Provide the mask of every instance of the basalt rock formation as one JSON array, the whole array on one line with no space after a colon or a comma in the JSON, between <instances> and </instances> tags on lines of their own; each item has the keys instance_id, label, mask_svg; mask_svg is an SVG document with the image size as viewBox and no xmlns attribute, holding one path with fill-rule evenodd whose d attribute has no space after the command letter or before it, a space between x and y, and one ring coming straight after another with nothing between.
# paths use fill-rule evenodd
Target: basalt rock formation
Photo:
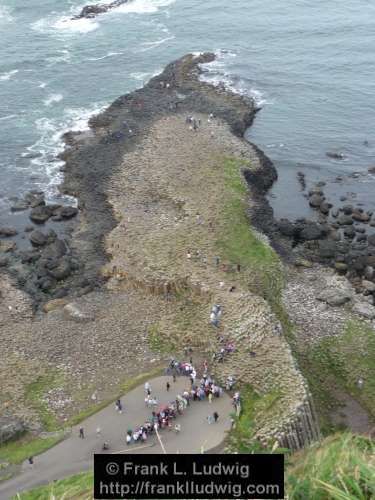
<instances>
[{"instance_id":1,"label":"basalt rock formation","mask_svg":"<svg viewBox=\"0 0 375 500\"><path fill-rule=\"evenodd\" d=\"M94 18L99 15L107 12L111 10L129 2L131 0L116 0L111 3L107 4L94 4L85 6L78 15L75 16L71 19Z\"/></svg>"}]
</instances>

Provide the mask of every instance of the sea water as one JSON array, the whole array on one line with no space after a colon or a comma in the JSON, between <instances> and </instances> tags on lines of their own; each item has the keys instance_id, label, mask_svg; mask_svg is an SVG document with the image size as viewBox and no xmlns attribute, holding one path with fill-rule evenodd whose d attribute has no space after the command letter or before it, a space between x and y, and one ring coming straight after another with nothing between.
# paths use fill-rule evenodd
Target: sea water
<instances>
[{"instance_id":1,"label":"sea water","mask_svg":"<svg viewBox=\"0 0 375 500\"><path fill-rule=\"evenodd\" d=\"M204 77L214 83L223 82L234 91L254 97L262 108L246 137L261 147L274 162L279 172L279 179L269 196L278 216L292 217L310 214L295 174L302 170L309 184L319 180L328 181L327 195L335 199L343 195L370 208L375 206L374 188L375 178L366 170L375 164L375 3L368 0L277 0L134 0L94 19L71 20L86 3L81 0L0 0L0 217L9 220L10 199L30 189L44 189L52 200L58 198L57 186L61 181L60 162L56 156L62 149L61 134L70 129L84 130L91 115L97 113L117 97L143 85L169 62L189 52L214 51L218 56L217 61L205 67ZM325 155L330 151L345 154L345 160L332 160Z\"/></svg>"}]
</instances>

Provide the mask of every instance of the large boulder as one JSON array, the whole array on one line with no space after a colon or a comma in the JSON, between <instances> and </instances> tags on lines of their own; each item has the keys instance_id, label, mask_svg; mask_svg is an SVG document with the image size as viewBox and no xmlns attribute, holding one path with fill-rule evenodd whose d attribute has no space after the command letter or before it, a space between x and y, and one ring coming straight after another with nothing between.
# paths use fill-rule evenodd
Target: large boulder
<instances>
[{"instance_id":1,"label":"large boulder","mask_svg":"<svg viewBox=\"0 0 375 500\"><path fill-rule=\"evenodd\" d=\"M63 280L70 276L72 270L71 269L70 263L66 260L61 260L56 267L52 267L54 268L48 270L48 274L54 278L59 281Z\"/></svg>"},{"instance_id":2,"label":"large boulder","mask_svg":"<svg viewBox=\"0 0 375 500\"><path fill-rule=\"evenodd\" d=\"M321 195L317 194L312 194L314 195L310 196L309 201L310 206L317 208L321 206L324 201L324 199Z\"/></svg>"},{"instance_id":3,"label":"large boulder","mask_svg":"<svg viewBox=\"0 0 375 500\"><path fill-rule=\"evenodd\" d=\"M352 310L357 314L367 319L375 319L375 307L372 305L366 302L356 302L353 307Z\"/></svg>"},{"instance_id":4,"label":"large boulder","mask_svg":"<svg viewBox=\"0 0 375 500\"><path fill-rule=\"evenodd\" d=\"M42 224L46 222L51 216L52 214L50 208L47 206L39 206L37 207L32 209L29 216L32 221L38 224Z\"/></svg>"},{"instance_id":5,"label":"large boulder","mask_svg":"<svg viewBox=\"0 0 375 500\"><path fill-rule=\"evenodd\" d=\"M319 241L319 245L318 249L319 255L321 258L326 259L332 258L335 256L336 252L336 242L334 241L329 240L325 240L323 241Z\"/></svg>"},{"instance_id":6,"label":"large boulder","mask_svg":"<svg viewBox=\"0 0 375 500\"><path fill-rule=\"evenodd\" d=\"M36 231L31 232L29 238L32 245L37 246L44 246L47 242L48 239L46 235L40 231L38 230L34 230Z\"/></svg>"},{"instance_id":7,"label":"large boulder","mask_svg":"<svg viewBox=\"0 0 375 500\"><path fill-rule=\"evenodd\" d=\"M10 237L14 236L18 234L18 232L15 228L11 227L4 227L0 228L0 236L6 237Z\"/></svg>"},{"instance_id":8,"label":"large boulder","mask_svg":"<svg viewBox=\"0 0 375 500\"><path fill-rule=\"evenodd\" d=\"M17 438L27 430L24 424L20 419L9 417L0 417L0 443L4 443L13 439Z\"/></svg>"},{"instance_id":9,"label":"large boulder","mask_svg":"<svg viewBox=\"0 0 375 500\"><path fill-rule=\"evenodd\" d=\"M55 215L59 215L64 219L69 219L74 217L78 214L78 210L76 207L68 206L64 206L55 212Z\"/></svg>"},{"instance_id":10,"label":"large boulder","mask_svg":"<svg viewBox=\"0 0 375 500\"><path fill-rule=\"evenodd\" d=\"M282 219L278 221L277 226L280 233L285 236L291 238L295 237L296 233L296 226L294 223L287 219Z\"/></svg>"},{"instance_id":11,"label":"large boulder","mask_svg":"<svg viewBox=\"0 0 375 500\"><path fill-rule=\"evenodd\" d=\"M340 215L337 220L338 224L343 225L351 225L353 224L353 220L351 216L343 214L344 215Z\"/></svg>"},{"instance_id":12,"label":"large boulder","mask_svg":"<svg viewBox=\"0 0 375 500\"><path fill-rule=\"evenodd\" d=\"M66 317L73 320L73 321L80 322L87 322L94 321L95 319L95 315L91 313L85 311L80 308L77 304L73 303L68 303L63 309Z\"/></svg>"},{"instance_id":13,"label":"large boulder","mask_svg":"<svg viewBox=\"0 0 375 500\"><path fill-rule=\"evenodd\" d=\"M299 234L299 238L303 241L317 240L322 238L325 236L325 232L323 228L319 224L313 223L307 223L300 232Z\"/></svg>"},{"instance_id":14,"label":"large boulder","mask_svg":"<svg viewBox=\"0 0 375 500\"><path fill-rule=\"evenodd\" d=\"M352 295L350 291L341 289L326 289L321 292L316 298L320 301L324 302L332 306L339 306L343 305L348 302L352 299Z\"/></svg>"}]
</instances>

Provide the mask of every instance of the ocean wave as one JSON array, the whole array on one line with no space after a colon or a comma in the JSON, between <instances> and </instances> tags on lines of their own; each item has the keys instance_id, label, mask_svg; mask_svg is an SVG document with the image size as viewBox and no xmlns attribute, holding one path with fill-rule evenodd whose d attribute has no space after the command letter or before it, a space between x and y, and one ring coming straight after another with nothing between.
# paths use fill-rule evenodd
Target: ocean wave
<instances>
[{"instance_id":1,"label":"ocean wave","mask_svg":"<svg viewBox=\"0 0 375 500\"><path fill-rule=\"evenodd\" d=\"M122 5L111 11L112 12L132 13L139 14L149 13L153 13L157 12L161 8L166 7L173 4L177 0L133 0L128 3Z\"/></svg>"},{"instance_id":2,"label":"ocean wave","mask_svg":"<svg viewBox=\"0 0 375 500\"><path fill-rule=\"evenodd\" d=\"M202 64L201 68L204 72L200 75L201 80L216 86L224 86L224 88L231 91L236 94L243 95L254 100L259 107L265 104L272 104L272 102L266 99L265 95L258 89L254 87L252 82L248 79L239 77L235 74L231 74L228 70L230 67L230 60L238 56L235 52L228 50L221 49L215 52L216 58L214 61ZM199 53L193 55L199 56Z\"/></svg>"},{"instance_id":3,"label":"ocean wave","mask_svg":"<svg viewBox=\"0 0 375 500\"><path fill-rule=\"evenodd\" d=\"M61 102L59 101L63 100L63 96L64 95L55 93L50 95L43 101L45 105L46 106L50 106L51 104Z\"/></svg>"},{"instance_id":4,"label":"ocean wave","mask_svg":"<svg viewBox=\"0 0 375 500\"><path fill-rule=\"evenodd\" d=\"M10 79L11 77L19 72L20 71L16 69L5 73L0 74L0 81L6 81Z\"/></svg>"},{"instance_id":5,"label":"ocean wave","mask_svg":"<svg viewBox=\"0 0 375 500\"><path fill-rule=\"evenodd\" d=\"M69 108L65 109L63 115L60 119L40 118L35 121L35 128L39 133L40 137L33 145L28 147L27 151L38 156L31 160L32 170L34 174L40 174L42 178L47 176L49 180L47 184L42 182L35 183L46 192L46 196L51 200L61 197L58 191L58 185L62 182L63 176L60 169L64 162L58 159L58 155L64 150L65 145L62 139L63 134L69 131L79 132L84 131L89 129L88 123L90 118L102 111L106 106L97 104L87 109L81 108Z\"/></svg>"},{"instance_id":6,"label":"ocean wave","mask_svg":"<svg viewBox=\"0 0 375 500\"><path fill-rule=\"evenodd\" d=\"M51 33L64 34L68 34L72 35L77 34L83 34L91 32L95 30L99 27L99 23L92 19L85 19L85 18L73 20L71 15L65 15L59 18L53 17L49 17L38 20L31 25L32 29L39 32L47 34Z\"/></svg>"},{"instance_id":7,"label":"ocean wave","mask_svg":"<svg viewBox=\"0 0 375 500\"><path fill-rule=\"evenodd\" d=\"M12 10L7 6L0 5L0 24L4 23L8 23L12 21L13 21L13 17L11 14Z\"/></svg>"},{"instance_id":8,"label":"ocean wave","mask_svg":"<svg viewBox=\"0 0 375 500\"><path fill-rule=\"evenodd\" d=\"M162 39L154 41L155 42L145 42L141 44L141 45L145 47L145 48L139 50L138 52L144 52L150 50L151 50L163 44L168 41L172 40L176 37L173 35L172 36L166 37Z\"/></svg>"},{"instance_id":9,"label":"ocean wave","mask_svg":"<svg viewBox=\"0 0 375 500\"><path fill-rule=\"evenodd\" d=\"M0 121L4 121L14 118L18 117L17 116L16 114L12 114L8 115L5 116L1 117L0 116Z\"/></svg>"},{"instance_id":10,"label":"ocean wave","mask_svg":"<svg viewBox=\"0 0 375 500\"><path fill-rule=\"evenodd\" d=\"M93 58L89 58L86 60L91 61L97 61L112 57L119 55L121 55L125 52L109 52L105 55L100 57Z\"/></svg>"}]
</instances>

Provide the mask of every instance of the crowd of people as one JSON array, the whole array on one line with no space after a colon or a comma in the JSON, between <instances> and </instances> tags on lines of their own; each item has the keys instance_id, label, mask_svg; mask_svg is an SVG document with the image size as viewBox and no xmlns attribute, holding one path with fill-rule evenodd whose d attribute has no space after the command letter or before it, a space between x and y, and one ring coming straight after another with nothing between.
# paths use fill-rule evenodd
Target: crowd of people
<instances>
[{"instance_id":1,"label":"crowd of people","mask_svg":"<svg viewBox=\"0 0 375 500\"><path fill-rule=\"evenodd\" d=\"M218 398L223 395L223 390L207 372L208 368L207 361L203 365L203 374L201 379L197 380L197 372L192 363L193 362L182 362L172 359L169 364L166 370L167 375L173 376L173 380L176 380L176 376L185 376L189 378L191 384L190 388L186 388L181 394L177 394L175 398L167 404L154 409L149 417L142 425L138 426L134 429L128 429L126 436L126 443L129 445L133 443L146 442L148 438L157 432L165 429L171 431L178 433L181 431L181 425L177 422L178 416L183 414L190 405L195 401L199 401L208 400L211 404L214 398ZM153 401L156 406L158 405L157 399L152 396L152 389L150 383L146 382L144 388L146 405L150 407L150 401ZM215 411L207 417L208 423L216 423L219 418L219 412ZM168 380L165 385L168 393L170 389L170 384Z\"/></svg>"}]
</instances>

